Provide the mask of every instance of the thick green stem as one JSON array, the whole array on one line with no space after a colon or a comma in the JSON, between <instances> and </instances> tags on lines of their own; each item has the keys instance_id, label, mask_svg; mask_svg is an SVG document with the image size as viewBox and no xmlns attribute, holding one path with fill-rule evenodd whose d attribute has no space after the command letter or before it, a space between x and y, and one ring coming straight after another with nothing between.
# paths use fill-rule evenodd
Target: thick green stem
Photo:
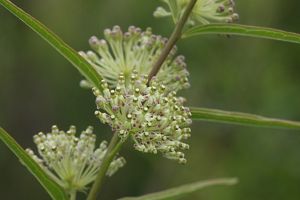
<instances>
[{"instance_id":1,"label":"thick green stem","mask_svg":"<svg viewBox=\"0 0 300 200\"><path fill-rule=\"evenodd\" d=\"M197 1L198 0L191 0L186 9L180 20L178 22L166 45L157 61L155 62L151 71L148 78L148 84L155 75L157 74L165 60L176 43L180 38L181 38L183 29L189 17L189 16L193 9Z\"/></svg>"},{"instance_id":2,"label":"thick green stem","mask_svg":"<svg viewBox=\"0 0 300 200\"><path fill-rule=\"evenodd\" d=\"M76 190L74 190L70 192L70 200L76 200L76 194L77 194Z\"/></svg>"},{"instance_id":3,"label":"thick green stem","mask_svg":"<svg viewBox=\"0 0 300 200\"><path fill-rule=\"evenodd\" d=\"M95 181L89 193L87 200L96 200L97 197L99 193L105 176L110 164L113 160L116 155L119 151L123 143L119 138L117 133L114 133L114 135L111 140L106 153Z\"/></svg>"}]
</instances>

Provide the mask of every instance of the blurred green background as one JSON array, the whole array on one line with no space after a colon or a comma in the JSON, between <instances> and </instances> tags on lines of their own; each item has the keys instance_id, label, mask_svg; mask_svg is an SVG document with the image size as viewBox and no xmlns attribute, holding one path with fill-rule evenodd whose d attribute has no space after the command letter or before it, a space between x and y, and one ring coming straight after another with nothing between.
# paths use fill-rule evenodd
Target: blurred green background
<instances>
[{"instance_id":1,"label":"blurred green background","mask_svg":"<svg viewBox=\"0 0 300 200\"><path fill-rule=\"evenodd\" d=\"M235 187L218 187L206 189L185 198L187 200L265 200L300 199L300 131L277 130L265 128L247 127L201 122L194 122L192 139L188 140L192 148L187 152L188 164L184 166L160 157L136 152L129 143L121 151L129 163L114 176L106 181L102 194L103 199L112 200L122 196L139 195L203 179L237 176L241 182ZM228 38L220 36L203 36L182 41L178 44L180 53L184 53L187 59L192 87L180 94L188 98L188 105L246 112L287 119L300 120L300 45L264 40L234 37ZM108 139L112 136L110 129L100 124L93 114L95 107L93 94L78 87L81 76L68 62L22 23L0 6L0 123L23 147L33 147L32 136L38 132L50 130L51 125L56 124L63 129L74 123L80 131L90 125L94 126L99 139ZM156 34L169 35L172 30L172 23L167 19L156 20L152 16L153 10L159 5L159 1L149 0L34 0L29 1L21 0L15 2L44 23L77 50L89 50L87 39L93 35L102 36L102 30L117 24L126 29L130 24L144 28L151 26ZM300 2L296 0L285 1L273 0L252 0L250 1L237 1L237 10L240 15L240 23L272 27L300 33ZM0 147L0 191L1 199L14 200L24 199L33 200L45 200L49 198L43 189L1 142Z\"/></svg>"}]
</instances>

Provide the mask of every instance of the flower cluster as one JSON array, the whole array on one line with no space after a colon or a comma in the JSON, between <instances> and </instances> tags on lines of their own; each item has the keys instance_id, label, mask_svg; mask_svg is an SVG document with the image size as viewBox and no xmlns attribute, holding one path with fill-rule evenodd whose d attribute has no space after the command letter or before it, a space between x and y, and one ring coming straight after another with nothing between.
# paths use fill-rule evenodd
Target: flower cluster
<instances>
[{"instance_id":1,"label":"flower cluster","mask_svg":"<svg viewBox=\"0 0 300 200\"><path fill-rule=\"evenodd\" d=\"M198 0L191 14L190 18L188 22L191 25L199 24L220 23L230 23L238 20L239 17L237 13L234 12L234 7L235 5L234 0ZM159 6L154 13L154 17L161 17L172 16L175 22L180 18L190 0L175 0L175 2L169 2L174 0L161 0L169 6L169 11ZM171 6L176 7L176 10Z\"/></svg>"},{"instance_id":2,"label":"flower cluster","mask_svg":"<svg viewBox=\"0 0 300 200\"><path fill-rule=\"evenodd\" d=\"M31 149L27 149L27 151L32 157L44 170L51 178L68 191L74 190L83 191L87 185L95 180L97 173L107 150L107 142L104 140L96 150L95 147L96 137L93 133L93 128L89 127L81 133L80 137L76 137L76 128L73 126L66 132L59 130L57 126L53 126L51 132L46 134L41 132L34 136L34 141L37 146L38 152L40 156L35 155ZM113 160L107 172L108 177L112 175L121 167L125 164L125 159L121 157Z\"/></svg>"},{"instance_id":3,"label":"flower cluster","mask_svg":"<svg viewBox=\"0 0 300 200\"><path fill-rule=\"evenodd\" d=\"M133 139L135 149L142 152L155 154L160 152L169 159L176 160L180 163L186 163L185 155L180 150L188 149L190 146L180 141L186 139L190 136L191 129L188 127L191 123L191 114L188 108L183 106L184 99L180 97L176 98L176 92L167 92L166 87L155 79L151 81L149 87L147 84L147 75L140 76L135 70L129 79L131 80L126 83L124 74L120 75L115 89L110 89L105 81L102 82L103 93L94 88L94 93L96 97L96 104L99 110L94 113L103 123L108 123L123 141L129 136Z\"/></svg>"},{"instance_id":4,"label":"flower cluster","mask_svg":"<svg viewBox=\"0 0 300 200\"><path fill-rule=\"evenodd\" d=\"M79 52L103 77L111 87L115 87L117 84L118 76L122 73L127 81L129 80L131 75L134 70L138 71L138 75L149 74L154 64L161 53L167 41L167 39L161 36L152 34L150 27L145 31L143 31L139 28L132 26L129 27L127 32L124 33L119 26L115 26L111 29L106 29L104 32L105 39L99 39L95 36L91 37L89 41L90 45L94 51L83 52ZM177 47L174 47L165 61L156 77L158 82L165 85L168 91L177 91L181 89L189 87L188 79L187 78L189 74L186 68L186 64L183 56L179 56L175 57ZM88 85L87 81L83 81L82 85Z\"/></svg>"}]
</instances>

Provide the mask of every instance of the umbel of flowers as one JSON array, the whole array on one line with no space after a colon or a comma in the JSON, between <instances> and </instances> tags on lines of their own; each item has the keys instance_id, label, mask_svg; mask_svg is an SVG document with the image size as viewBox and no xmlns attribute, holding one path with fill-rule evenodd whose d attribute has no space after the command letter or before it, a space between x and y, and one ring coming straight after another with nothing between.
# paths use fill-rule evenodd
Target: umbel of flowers
<instances>
[{"instance_id":1,"label":"umbel of flowers","mask_svg":"<svg viewBox=\"0 0 300 200\"><path fill-rule=\"evenodd\" d=\"M129 27L127 32L123 32L119 26L115 26L111 29L106 29L104 32L105 39L99 39L95 36L91 37L89 41L90 45L94 51L83 52L79 52L102 76L111 87L116 87L119 75L122 74L126 80L130 80L133 70L136 70L139 76L150 73L153 65L157 60L161 53L167 41L167 39L161 36L153 34L150 27L145 31L143 31L139 28L132 26ZM186 68L186 64L183 56L175 56L177 47L174 47L165 61L156 77L157 82L165 85L167 91L177 91L189 87L188 79L187 78L189 74ZM86 85L87 81L81 82Z\"/></svg>"},{"instance_id":2,"label":"umbel of flowers","mask_svg":"<svg viewBox=\"0 0 300 200\"><path fill-rule=\"evenodd\" d=\"M69 130L66 132L59 130L57 126L53 126L51 132L46 134L41 132L34 136L34 141L37 146L39 156L37 155L30 149L26 150L32 157L44 170L49 176L61 186L68 191L83 191L88 184L94 181L107 149L107 142L103 141L98 148L95 149L96 136L93 133L93 128L89 127L81 133L79 137L75 137L76 131L75 126L71 126ZM107 172L107 176L112 176L117 170L125 164L125 159L121 157L114 159L111 163Z\"/></svg>"},{"instance_id":3,"label":"umbel of flowers","mask_svg":"<svg viewBox=\"0 0 300 200\"><path fill-rule=\"evenodd\" d=\"M94 93L96 97L96 102L98 109L95 114L102 122L110 125L115 133L124 141L130 136L134 142L134 148L139 151L147 153L152 153L156 154L159 152L169 159L176 160L180 163L186 163L186 159L182 150L188 149L190 146L181 141L190 137L191 130L188 126L192 123L190 118L191 114L188 108L183 106L184 99L180 97L176 97L176 92L168 92L166 86L157 81L157 78L152 79L148 87L147 83L148 77L145 75L139 75L138 71L133 71L128 82L123 74L120 75L117 83L115 89L110 89L106 81L102 83L103 93L94 88Z\"/></svg>"},{"instance_id":4,"label":"umbel of flowers","mask_svg":"<svg viewBox=\"0 0 300 200\"><path fill-rule=\"evenodd\" d=\"M233 11L235 6L234 0L198 0L196 3L194 8L190 16L188 23L191 25L201 24L218 23L229 23L239 20L239 15ZM169 9L166 9L162 7L158 7L154 13L154 17L164 17L171 16L175 22L180 18L190 0L160 0L168 5ZM173 9L175 5L176 9Z\"/></svg>"}]
</instances>

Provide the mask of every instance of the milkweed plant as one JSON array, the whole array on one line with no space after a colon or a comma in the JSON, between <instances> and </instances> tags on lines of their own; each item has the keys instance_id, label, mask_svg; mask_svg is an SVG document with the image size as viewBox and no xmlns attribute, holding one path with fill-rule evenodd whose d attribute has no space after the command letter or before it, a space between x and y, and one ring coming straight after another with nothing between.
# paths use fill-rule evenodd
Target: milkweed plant
<instances>
[{"instance_id":1,"label":"milkweed plant","mask_svg":"<svg viewBox=\"0 0 300 200\"><path fill-rule=\"evenodd\" d=\"M99 119L99 123L107 124L111 129L111 140L98 142L99 133L94 133L92 126L88 126L86 130L78 131L73 124L68 130L61 130L57 125L53 125L50 130L40 132L33 136L33 140L36 146L24 150L4 129L0 129L0 138L34 176L44 188L52 199L61 200L67 199L75 200L77 193L82 192L87 195L87 200L93 200L101 198L101 187L105 177L113 176L117 171L126 166L126 155L119 155L119 151L124 143L131 140L132 148L142 153L151 154L164 157L175 164L189 164L185 156L189 151L189 139L193 134L191 127L192 121L203 120L213 120L217 122L234 123L296 129L300 129L300 122L263 117L251 114L224 111L214 109L187 107L185 103L187 98L177 95L178 91L188 89L190 85L188 68L183 55L179 54L180 50L176 45L177 41L207 34L235 35L270 39L296 43L300 44L300 35L275 29L237 24L239 17L234 0L163 0L157 1L157 9L153 11L153 17L158 18L170 18L169 22L174 23L174 30L169 37L161 36L149 27L144 30L136 26L122 28L118 25L105 29L100 37L92 36L88 41L91 49L78 52L74 50L44 25L8 0L0 0L0 4L22 21L46 41L75 66L85 78L79 83L81 87L88 89L95 98L95 117ZM222 178L202 181L139 197L126 197L120 199L127 200L149 200L170 199L200 190L205 187L217 185L232 185L237 183L237 178Z\"/></svg>"}]
</instances>

